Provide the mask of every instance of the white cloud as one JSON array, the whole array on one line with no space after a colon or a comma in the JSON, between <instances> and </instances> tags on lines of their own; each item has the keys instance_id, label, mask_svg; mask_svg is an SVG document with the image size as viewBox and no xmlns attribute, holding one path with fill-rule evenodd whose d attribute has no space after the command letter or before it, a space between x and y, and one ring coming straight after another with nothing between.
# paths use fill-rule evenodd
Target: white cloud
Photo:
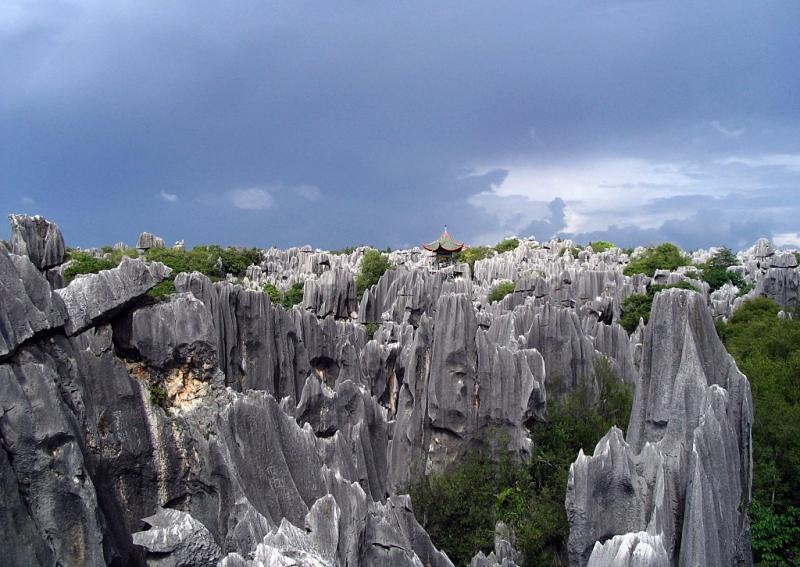
<instances>
[{"instance_id":1,"label":"white cloud","mask_svg":"<svg viewBox=\"0 0 800 567\"><path fill-rule=\"evenodd\" d=\"M800 154L768 154L757 156L731 156L717 161L716 163L722 165L737 165L749 167L769 167L782 168L791 171L800 172Z\"/></svg>"},{"instance_id":2,"label":"white cloud","mask_svg":"<svg viewBox=\"0 0 800 567\"><path fill-rule=\"evenodd\" d=\"M733 138L737 138L743 134L745 130L744 128L734 129L724 127L719 121L715 120L711 122L712 127L720 133L728 137Z\"/></svg>"},{"instance_id":3,"label":"white cloud","mask_svg":"<svg viewBox=\"0 0 800 567\"><path fill-rule=\"evenodd\" d=\"M307 200L312 201L316 201L320 200L322 196L322 192L318 187L311 185L300 185L292 187L292 191L299 196Z\"/></svg>"},{"instance_id":4,"label":"white cloud","mask_svg":"<svg viewBox=\"0 0 800 567\"><path fill-rule=\"evenodd\" d=\"M800 248L800 233L796 232L788 232L784 233L776 234L773 236L773 240L776 245L780 247L791 247Z\"/></svg>"},{"instance_id":5,"label":"white cloud","mask_svg":"<svg viewBox=\"0 0 800 567\"><path fill-rule=\"evenodd\" d=\"M618 209L640 206L656 198L687 194L697 194L701 171L691 164L656 162L632 158L589 159L568 163L496 163L478 169L479 174L496 169L508 170L508 174L502 182L468 200L471 204L495 215L506 207L496 203L489 205L491 201L505 200L497 198L525 197L515 204L516 211L526 216L517 223L523 226L533 219L540 218L542 214L531 214L536 210L541 211L554 198L563 198L567 204L567 232L582 232L602 228L617 220ZM649 217L640 220L650 226L657 226L664 219ZM611 219L604 211L614 211ZM707 186L703 192L710 193Z\"/></svg>"},{"instance_id":6,"label":"white cloud","mask_svg":"<svg viewBox=\"0 0 800 567\"><path fill-rule=\"evenodd\" d=\"M36 202L33 198L28 196L25 196L21 198L21 202L26 205L34 205L37 203Z\"/></svg>"},{"instance_id":7,"label":"white cloud","mask_svg":"<svg viewBox=\"0 0 800 567\"><path fill-rule=\"evenodd\" d=\"M158 197L168 202L169 202L173 203L178 201L178 197L177 194L169 193L162 190L159 192Z\"/></svg>"},{"instance_id":8,"label":"white cloud","mask_svg":"<svg viewBox=\"0 0 800 567\"><path fill-rule=\"evenodd\" d=\"M231 196L234 206L240 209L251 210L260 210L270 208L273 204L273 199L271 194L264 188L253 188L237 189L232 192Z\"/></svg>"}]
</instances>

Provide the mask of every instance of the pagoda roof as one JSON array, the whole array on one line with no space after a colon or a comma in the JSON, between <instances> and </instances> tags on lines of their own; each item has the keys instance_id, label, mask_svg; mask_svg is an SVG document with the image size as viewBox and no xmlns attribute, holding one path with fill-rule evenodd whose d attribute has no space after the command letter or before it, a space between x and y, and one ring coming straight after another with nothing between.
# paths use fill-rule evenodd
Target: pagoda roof
<instances>
[{"instance_id":1,"label":"pagoda roof","mask_svg":"<svg viewBox=\"0 0 800 567\"><path fill-rule=\"evenodd\" d=\"M439 253L443 252L450 253L458 252L467 247L464 244L459 242L452 237L445 228L444 232L440 235L438 239L428 244L423 244L423 248L430 251Z\"/></svg>"}]
</instances>

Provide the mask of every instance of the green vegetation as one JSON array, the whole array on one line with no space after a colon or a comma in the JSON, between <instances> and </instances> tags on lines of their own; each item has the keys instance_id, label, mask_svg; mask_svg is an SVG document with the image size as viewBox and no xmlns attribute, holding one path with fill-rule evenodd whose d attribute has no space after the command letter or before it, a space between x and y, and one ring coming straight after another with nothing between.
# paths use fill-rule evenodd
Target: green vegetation
<instances>
[{"instance_id":1,"label":"green vegetation","mask_svg":"<svg viewBox=\"0 0 800 567\"><path fill-rule=\"evenodd\" d=\"M302 302L304 285L303 282L296 282L283 293L271 283L267 283L263 288L263 292L269 296L270 302L274 305L280 305L286 310L290 310L293 306Z\"/></svg>"},{"instance_id":2,"label":"green vegetation","mask_svg":"<svg viewBox=\"0 0 800 567\"><path fill-rule=\"evenodd\" d=\"M77 275L97 273L103 270L111 269L118 266L124 256L138 257L137 251L133 250L121 251L113 249L105 255L109 257L97 258L89 253L76 250L71 248L67 250L67 260L73 262L63 273L66 283L70 283Z\"/></svg>"},{"instance_id":3,"label":"green vegetation","mask_svg":"<svg viewBox=\"0 0 800 567\"><path fill-rule=\"evenodd\" d=\"M746 285L743 279L739 274L727 271L727 268L738 264L737 259L726 246L713 254L710 259L699 267L703 269L702 280L709 284L711 291L715 291L724 285L729 282L741 289Z\"/></svg>"},{"instance_id":4,"label":"green vegetation","mask_svg":"<svg viewBox=\"0 0 800 567\"><path fill-rule=\"evenodd\" d=\"M502 282L494 286L489 294L488 299L490 303L493 303L502 300L506 296L514 292L516 285L514 282Z\"/></svg>"},{"instance_id":5,"label":"green vegetation","mask_svg":"<svg viewBox=\"0 0 800 567\"><path fill-rule=\"evenodd\" d=\"M580 449L590 453L600 438L612 425L627 426L632 402L632 387L622 384L607 361L599 359L594 368L593 379L599 389L599 402L588 384L576 391L548 403L548 422L535 424L532 430L534 453L529 463L518 463L506 457L494 461L485 454L473 453L444 472L421 478L409 487L416 518L428 532L436 546L446 552L456 565L466 565L479 549L487 553L492 549L494 522L501 520L512 526L517 534L517 546L525 555L525 566L562 565L566 559L566 546L569 528L564 507L564 497L569 468Z\"/></svg>"},{"instance_id":6,"label":"green vegetation","mask_svg":"<svg viewBox=\"0 0 800 567\"><path fill-rule=\"evenodd\" d=\"M368 340L372 340L374 337L375 332L379 329L379 325L377 323L371 322L366 324L366 331L368 339Z\"/></svg>"},{"instance_id":7,"label":"green vegetation","mask_svg":"<svg viewBox=\"0 0 800 567\"><path fill-rule=\"evenodd\" d=\"M506 239L496 244L495 249L498 253L502 253L516 249L519 244L519 240L515 238L509 238L511 239Z\"/></svg>"},{"instance_id":8,"label":"green vegetation","mask_svg":"<svg viewBox=\"0 0 800 567\"><path fill-rule=\"evenodd\" d=\"M361 259L360 272L356 280L357 292L357 296L360 301L364 292L372 286L376 284L382 275L388 270L393 269L393 266L387 257L377 250L369 249Z\"/></svg>"},{"instance_id":9,"label":"green vegetation","mask_svg":"<svg viewBox=\"0 0 800 567\"><path fill-rule=\"evenodd\" d=\"M605 252L606 251L616 247L616 245L610 242L606 241L597 241L589 244L589 245L595 253Z\"/></svg>"},{"instance_id":10,"label":"green vegetation","mask_svg":"<svg viewBox=\"0 0 800 567\"><path fill-rule=\"evenodd\" d=\"M152 385L149 389L149 395L151 404L160 407L165 411L169 410L169 405L168 396L166 391L164 387L160 385Z\"/></svg>"},{"instance_id":11,"label":"green vegetation","mask_svg":"<svg viewBox=\"0 0 800 567\"><path fill-rule=\"evenodd\" d=\"M797 385L800 378L800 319L778 319L779 306L767 298L758 298L748 302L735 312L728 323L718 323L717 329L727 349L735 359L739 368L750 380L754 405L753 446L754 477L753 482L753 502L750 509L752 523L753 547L756 562L772 565L800 565L800 462L800 390Z\"/></svg>"},{"instance_id":12,"label":"green vegetation","mask_svg":"<svg viewBox=\"0 0 800 567\"><path fill-rule=\"evenodd\" d=\"M269 296L271 303L277 305L281 304L282 300L282 294L278 288L270 283L266 283L263 288L263 292Z\"/></svg>"},{"instance_id":13,"label":"green vegetation","mask_svg":"<svg viewBox=\"0 0 800 567\"><path fill-rule=\"evenodd\" d=\"M171 294L176 292L176 288L174 283L174 279L168 279L161 282L152 288L148 291L147 295L152 298L161 300L167 297Z\"/></svg>"},{"instance_id":14,"label":"green vegetation","mask_svg":"<svg viewBox=\"0 0 800 567\"><path fill-rule=\"evenodd\" d=\"M675 284L666 286L662 285L651 285L646 294L635 293L624 299L621 305L622 315L619 321L620 324L629 334L634 332L639 323L641 317L646 324L648 322L653 301L656 293L663 290L672 288L693 290L698 292L697 288L685 281L682 281Z\"/></svg>"},{"instance_id":15,"label":"green vegetation","mask_svg":"<svg viewBox=\"0 0 800 567\"><path fill-rule=\"evenodd\" d=\"M334 250L328 251L332 255L347 255L351 254L355 251L356 247L352 246L349 246L338 250Z\"/></svg>"},{"instance_id":16,"label":"green vegetation","mask_svg":"<svg viewBox=\"0 0 800 567\"><path fill-rule=\"evenodd\" d=\"M665 243L656 247L647 249L642 255L631 260L624 270L624 274L630 276L641 273L652 277L657 269L674 270L680 266L689 265L690 261L687 257L683 256L679 248L673 244L669 243Z\"/></svg>"},{"instance_id":17,"label":"green vegetation","mask_svg":"<svg viewBox=\"0 0 800 567\"><path fill-rule=\"evenodd\" d=\"M477 246L468 248L455 255L455 261L469 264L471 274L474 270L474 266L477 261L491 257L495 254L495 250L490 247L484 246Z\"/></svg>"},{"instance_id":18,"label":"green vegetation","mask_svg":"<svg viewBox=\"0 0 800 567\"><path fill-rule=\"evenodd\" d=\"M173 269L173 275L184 272L198 271L212 278L221 278L226 274L230 274L236 277L243 277L248 267L253 264L257 264L261 259L260 252L254 248L237 248L233 247L225 248L215 245L195 246L189 251L166 248L150 248L145 255L147 260L161 262Z\"/></svg>"},{"instance_id":19,"label":"green vegetation","mask_svg":"<svg viewBox=\"0 0 800 567\"><path fill-rule=\"evenodd\" d=\"M197 246L188 251L165 248L151 248L144 254L145 260L161 262L173 269L173 277L182 272L198 271L217 281L225 274L230 274L238 278L243 277L248 267L260 261L260 252L254 248L223 248L212 244L212 246ZM69 284L77 275L95 273L118 266L124 256L136 258L138 254L136 250L119 251L107 246L100 247L104 254L100 259L89 253L72 249L68 250L67 259L73 262L64 272L65 281ZM159 289L150 294L155 297L163 297L168 285L162 285Z\"/></svg>"},{"instance_id":20,"label":"green vegetation","mask_svg":"<svg viewBox=\"0 0 800 567\"><path fill-rule=\"evenodd\" d=\"M750 506L749 513L751 524L753 553L756 564L779 566L785 566L798 565L800 558L800 508L792 506L787 507L783 513L779 513L755 499Z\"/></svg>"},{"instance_id":21,"label":"green vegetation","mask_svg":"<svg viewBox=\"0 0 800 567\"><path fill-rule=\"evenodd\" d=\"M301 282L296 282L289 287L283 295L283 298L281 303L285 310L290 310L295 305L301 303L303 300L303 294L304 284Z\"/></svg>"}]
</instances>

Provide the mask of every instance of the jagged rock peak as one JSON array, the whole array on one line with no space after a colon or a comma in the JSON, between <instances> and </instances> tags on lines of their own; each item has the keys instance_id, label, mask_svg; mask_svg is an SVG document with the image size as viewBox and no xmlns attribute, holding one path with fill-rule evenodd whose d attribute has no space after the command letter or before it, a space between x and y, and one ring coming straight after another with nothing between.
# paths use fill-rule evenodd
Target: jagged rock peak
<instances>
[{"instance_id":1,"label":"jagged rock peak","mask_svg":"<svg viewBox=\"0 0 800 567\"><path fill-rule=\"evenodd\" d=\"M751 429L753 420L750 386L716 335L711 314L702 295L687 290L669 289L656 295L642 345L641 374L638 379L626 441L615 427L600 441L590 457L581 452L570 469L566 500L567 515L570 522L569 553L570 565L718 565L751 564L748 514L752 469Z\"/></svg>"},{"instance_id":2,"label":"jagged rock peak","mask_svg":"<svg viewBox=\"0 0 800 567\"><path fill-rule=\"evenodd\" d=\"M58 225L40 216L30 216L14 214L9 215L11 227L11 252L28 257L39 270L45 270L63 264L65 257L65 246L63 237Z\"/></svg>"},{"instance_id":3,"label":"jagged rock peak","mask_svg":"<svg viewBox=\"0 0 800 567\"><path fill-rule=\"evenodd\" d=\"M40 333L60 327L64 324L66 313L63 301L52 290L44 276L27 257L9 253L4 247L0 246L0 314L0 360L13 353L22 343Z\"/></svg>"}]
</instances>

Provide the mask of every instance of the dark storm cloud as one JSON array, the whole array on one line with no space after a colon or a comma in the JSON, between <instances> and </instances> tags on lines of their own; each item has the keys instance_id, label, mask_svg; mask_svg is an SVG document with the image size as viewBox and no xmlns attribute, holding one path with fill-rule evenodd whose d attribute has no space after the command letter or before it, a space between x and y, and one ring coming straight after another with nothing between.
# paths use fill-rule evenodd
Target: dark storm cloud
<instances>
[{"instance_id":1,"label":"dark storm cloud","mask_svg":"<svg viewBox=\"0 0 800 567\"><path fill-rule=\"evenodd\" d=\"M486 239L552 221L547 203L562 198L565 230L581 233L629 225L628 204L641 216L665 214L654 199L687 195L686 183L696 183L689 193L716 198L746 190L797 187L800 170L791 167L800 133L800 75L797 71L799 4L632 2L386 3L241 2L11 2L0 7L0 196L7 211L41 212L61 223L70 244L88 245L132 239L144 229L174 240L268 245L311 244L337 247L359 242L397 246L429 240L447 223L460 239ZM679 230L699 209L685 213L685 205L678 216L638 224L642 238L665 224L682 241L709 244L723 232ZM733 220L741 232L773 231L781 215L758 207ZM566 182L540 193L536 175L524 191L516 181L546 164ZM643 199L611 207L602 193L641 191ZM784 191L767 206L799 211L797 199ZM659 173L660 164L686 163L676 175ZM586 175L574 177L588 163L615 164L587 169Z\"/></svg>"}]
</instances>

